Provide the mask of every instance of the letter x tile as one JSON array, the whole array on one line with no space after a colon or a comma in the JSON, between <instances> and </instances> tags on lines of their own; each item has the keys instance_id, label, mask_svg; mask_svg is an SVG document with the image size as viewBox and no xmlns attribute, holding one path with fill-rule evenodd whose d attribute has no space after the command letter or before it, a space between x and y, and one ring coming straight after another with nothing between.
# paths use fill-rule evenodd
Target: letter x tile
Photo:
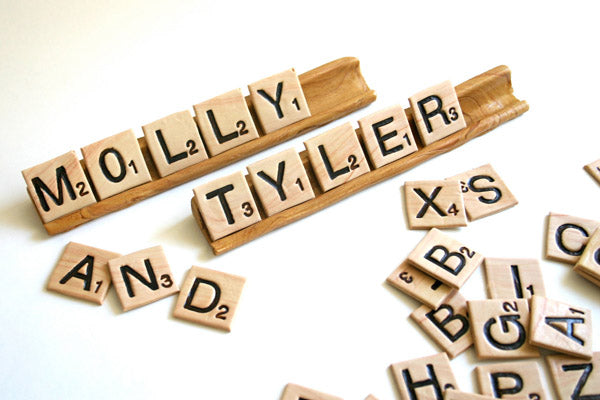
<instances>
[{"instance_id":1,"label":"letter x tile","mask_svg":"<svg viewBox=\"0 0 600 400\"><path fill-rule=\"evenodd\" d=\"M407 221L410 229L424 229L436 227L443 228L448 228L466 226L466 215L460 185L458 180L436 180L432 181L414 181L405 183L404 189Z\"/></svg>"}]
</instances>

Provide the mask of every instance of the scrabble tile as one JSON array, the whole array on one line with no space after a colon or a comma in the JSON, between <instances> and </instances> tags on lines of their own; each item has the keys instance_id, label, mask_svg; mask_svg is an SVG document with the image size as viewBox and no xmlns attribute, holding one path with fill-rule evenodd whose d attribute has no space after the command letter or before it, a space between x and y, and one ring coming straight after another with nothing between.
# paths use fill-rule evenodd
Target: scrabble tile
<instances>
[{"instance_id":1,"label":"scrabble tile","mask_svg":"<svg viewBox=\"0 0 600 400\"><path fill-rule=\"evenodd\" d=\"M482 359L506 359L536 357L540 355L538 350L528 343L529 337L529 319L528 300L524 299L511 300L494 299L488 300L467 301L471 324L471 331L478 357Z\"/></svg>"},{"instance_id":2,"label":"scrabble tile","mask_svg":"<svg viewBox=\"0 0 600 400\"><path fill-rule=\"evenodd\" d=\"M447 179L454 180L459 180L464 200L464 206L469 220L472 221L500 212L516 205L518 202L506 185L495 171L489 163L482 166L452 177Z\"/></svg>"},{"instance_id":3,"label":"scrabble tile","mask_svg":"<svg viewBox=\"0 0 600 400\"><path fill-rule=\"evenodd\" d=\"M594 352L590 361L577 358L559 355L546 357L555 390L559 400L595 400L600 399L600 352Z\"/></svg>"},{"instance_id":4,"label":"scrabble tile","mask_svg":"<svg viewBox=\"0 0 600 400\"><path fill-rule=\"evenodd\" d=\"M404 184L405 205L408 224L410 229L424 229L436 227L443 228L461 227L467 225L466 216L461 189L458 181L446 180L433 180L431 181L411 181Z\"/></svg>"},{"instance_id":5,"label":"scrabble tile","mask_svg":"<svg viewBox=\"0 0 600 400\"><path fill-rule=\"evenodd\" d=\"M311 199L315 197L313 190L302 162L297 152L293 149L289 149L252 164L247 167L252 183L267 216L270 216Z\"/></svg>"},{"instance_id":6,"label":"scrabble tile","mask_svg":"<svg viewBox=\"0 0 600 400\"><path fill-rule=\"evenodd\" d=\"M409 100L419 135L423 144L426 146L466 127L466 122L463 115L455 90L450 81L446 81L437 85L424 90L410 97Z\"/></svg>"},{"instance_id":7,"label":"scrabble tile","mask_svg":"<svg viewBox=\"0 0 600 400\"><path fill-rule=\"evenodd\" d=\"M188 272L182 285L173 315L177 318L227 331L231 331L231 323L234 317L246 278L209 269L193 266Z\"/></svg>"},{"instance_id":8,"label":"scrabble tile","mask_svg":"<svg viewBox=\"0 0 600 400\"><path fill-rule=\"evenodd\" d=\"M255 223L261 220L260 216L246 180L241 172L236 173L202 184L194 189L195 199L204 222L212 239L215 240L242 229Z\"/></svg>"},{"instance_id":9,"label":"scrabble tile","mask_svg":"<svg viewBox=\"0 0 600 400\"><path fill-rule=\"evenodd\" d=\"M286 386L282 395L281 400L341 400L341 398L298 385L290 383L289 382Z\"/></svg>"},{"instance_id":10,"label":"scrabble tile","mask_svg":"<svg viewBox=\"0 0 600 400\"><path fill-rule=\"evenodd\" d=\"M58 157L33 167L23 170L22 174L26 182L28 191L43 222L46 223L71 213L96 202L95 198L84 172L74 151L70 151Z\"/></svg>"},{"instance_id":11,"label":"scrabble tile","mask_svg":"<svg viewBox=\"0 0 600 400\"><path fill-rule=\"evenodd\" d=\"M246 101L240 89L235 89L194 106L194 109L201 134L210 156L214 156L228 150L259 137L258 132L251 117Z\"/></svg>"},{"instance_id":12,"label":"scrabble tile","mask_svg":"<svg viewBox=\"0 0 600 400\"><path fill-rule=\"evenodd\" d=\"M600 287L600 279L595 278L595 277L584 272L580 269L575 271L580 275L580 276L594 284Z\"/></svg>"},{"instance_id":13,"label":"scrabble tile","mask_svg":"<svg viewBox=\"0 0 600 400\"><path fill-rule=\"evenodd\" d=\"M147 145L156 166L158 172L161 177L167 176L185 168L207 159L208 157L195 122L189 111L186 110L172 114L146 125L142 126Z\"/></svg>"},{"instance_id":14,"label":"scrabble tile","mask_svg":"<svg viewBox=\"0 0 600 400\"><path fill-rule=\"evenodd\" d=\"M375 168L379 168L391 162L395 161L412 153L418 150L417 145L412 132L404 110L402 106L397 105L379 111L362 118L358 122L363 140L368 156Z\"/></svg>"},{"instance_id":15,"label":"scrabble tile","mask_svg":"<svg viewBox=\"0 0 600 400\"><path fill-rule=\"evenodd\" d=\"M395 288L414 298L430 308L437 309L448 296L452 290L450 287L426 274L410 264L408 260L404 260L389 276L386 281Z\"/></svg>"},{"instance_id":16,"label":"scrabble tile","mask_svg":"<svg viewBox=\"0 0 600 400\"><path fill-rule=\"evenodd\" d=\"M573 269L584 276L589 276L597 280L600 280L600 229L598 229L592 234L581 256Z\"/></svg>"},{"instance_id":17,"label":"scrabble tile","mask_svg":"<svg viewBox=\"0 0 600 400\"><path fill-rule=\"evenodd\" d=\"M391 365L392 372L399 390L401 399L406 400L412 399L425 400L439 400L443 399L443 394L445 390L452 389L459 389L451 369L450 363L446 353L438 353L438 354L430 356L397 363Z\"/></svg>"},{"instance_id":18,"label":"scrabble tile","mask_svg":"<svg viewBox=\"0 0 600 400\"><path fill-rule=\"evenodd\" d=\"M179 291L172 274L164 252L161 246L156 246L109 260L108 264L113 283L124 311L128 311L154 302L169 296Z\"/></svg>"},{"instance_id":19,"label":"scrabble tile","mask_svg":"<svg viewBox=\"0 0 600 400\"><path fill-rule=\"evenodd\" d=\"M545 296L545 288L542 273L538 261L534 259L492 258L484 258L484 265L486 285L489 298L494 299L506 299L529 298L534 294Z\"/></svg>"},{"instance_id":20,"label":"scrabble tile","mask_svg":"<svg viewBox=\"0 0 600 400\"><path fill-rule=\"evenodd\" d=\"M455 390L447 390L444 394L444 400L494 400L495 397L469 393L459 391Z\"/></svg>"},{"instance_id":21,"label":"scrabble tile","mask_svg":"<svg viewBox=\"0 0 600 400\"><path fill-rule=\"evenodd\" d=\"M412 312L410 316L421 328L428 335L446 352L450 359L452 359L466 350L473 345L468 316L466 299L457 291L453 290L449 297L435 310L423 305Z\"/></svg>"},{"instance_id":22,"label":"scrabble tile","mask_svg":"<svg viewBox=\"0 0 600 400\"><path fill-rule=\"evenodd\" d=\"M512 399L524 399L547 400L552 399L546 393L541 378L540 371L538 365L535 361L514 361L501 363L483 365L475 368L477 378L480 390L482 394L495 398Z\"/></svg>"},{"instance_id":23,"label":"scrabble tile","mask_svg":"<svg viewBox=\"0 0 600 400\"><path fill-rule=\"evenodd\" d=\"M111 277L108 268L108 260L115 258L120 257L120 254L73 242L69 242L65 248L50 277L47 286L48 290L58 292L73 297L99 304L102 304L106 296L111 283Z\"/></svg>"},{"instance_id":24,"label":"scrabble tile","mask_svg":"<svg viewBox=\"0 0 600 400\"><path fill-rule=\"evenodd\" d=\"M251 100L259 121L265 133L270 133L296 122L311 116L301 85L293 68L282 72L248 85Z\"/></svg>"},{"instance_id":25,"label":"scrabble tile","mask_svg":"<svg viewBox=\"0 0 600 400\"><path fill-rule=\"evenodd\" d=\"M534 345L577 357L588 358L592 357L592 326L591 313L589 309L578 307L536 295L531 298L531 323L530 328L531 332L530 343Z\"/></svg>"},{"instance_id":26,"label":"scrabble tile","mask_svg":"<svg viewBox=\"0 0 600 400\"><path fill-rule=\"evenodd\" d=\"M448 236L437 229L432 228L411 252L408 257L409 262L423 271L453 288L458 289L463 285L483 260L483 256L479 253Z\"/></svg>"},{"instance_id":27,"label":"scrabble tile","mask_svg":"<svg viewBox=\"0 0 600 400\"><path fill-rule=\"evenodd\" d=\"M370 169L355 131L350 123L346 123L342 125L325 132L304 142L312 168L319 183L323 191L327 191L351 180L370 171Z\"/></svg>"},{"instance_id":28,"label":"scrabble tile","mask_svg":"<svg viewBox=\"0 0 600 400\"><path fill-rule=\"evenodd\" d=\"M102 200L152 180L133 130L128 130L81 148L85 165L96 190L98 197Z\"/></svg>"},{"instance_id":29,"label":"scrabble tile","mask_svg":"<svg viewBox=\"0 0 600 400\"><path fill-rule=\"evenodd\" d=\"M600 158L592 163L585 165L584 168L600 185Z\"/></svg>"},{"instance_id":30,"label":"scrabble tile","mask_svg":"<svg viewBox=\"0 0 600 400\"><path fill-rule=\"evenodd\" d=\"M546 258L571 264L575 264L581 255L590 237L595 230L600 227L600 222L561 214L550 213L548 219L546 242Z\"/></svg>"}]
</instances>

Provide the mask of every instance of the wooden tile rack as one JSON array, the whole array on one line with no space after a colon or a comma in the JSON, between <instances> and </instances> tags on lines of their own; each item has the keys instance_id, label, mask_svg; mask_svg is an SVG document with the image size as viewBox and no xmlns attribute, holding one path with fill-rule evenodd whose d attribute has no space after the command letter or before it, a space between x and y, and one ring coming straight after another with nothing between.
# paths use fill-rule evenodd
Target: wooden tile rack
<instances>
[{"instance_id":1,"label":"wooden tile rack","mask_svg":"<svg viewBox=\"0 0 600 400\"><path fill-rule=\"evenodd\" d=\"M207 159L163 178L159 176L149 151L144 137L138 138L138 142L151 175L152 181L128 190L44 224L46 231L52 235L70 230L85 223L105 215L128 207L150 197L197 178L298 136L342 117L373 102L376 98L375 92L369 88L361 73L358 58L346 57L331 62L299 75L299 79L312 116L265 135L258 123L259 138ZM257 121L249 96L245 96L254 120Z\"/></svg>"},{"instance_id":2,"label":"wooden tile rack","mask_svg":"<svg viewBox=\"0 0 600 400\"><path fill-rule=\"evenodd\" d=\"M300 152L300 156L308 173L316 197L310 200L267 218L259 207L263 220L239 231L217 240L211 240L193 199L191 203L193 215L212 249L214 254L218 255L238 247L265 234L322 210L358 192L410 169L432 158L450 151L516 117L526 112L529 108L528 104L514 96L511 81L511 72L507 66L498 66L455 87L459 100L468 127L427 146L418 143L418 151L382 167L371 171L327 192L321 190L316 180L305 151ZM417 132L410 107L406 111L413 132Z\"/></svg>"}]
</instances>

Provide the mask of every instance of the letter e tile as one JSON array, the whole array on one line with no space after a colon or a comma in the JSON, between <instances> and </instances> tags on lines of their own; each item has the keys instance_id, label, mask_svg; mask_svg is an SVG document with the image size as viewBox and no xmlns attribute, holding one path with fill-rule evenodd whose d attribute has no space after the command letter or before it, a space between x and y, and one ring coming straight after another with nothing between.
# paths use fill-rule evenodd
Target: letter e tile
<instances>
[{"instance_id":1,"label":"letter e tile","mask_svg":"<svg viewBox=\"0 0 600 400\"><path fill-rule=\"evenodd\" d=\"M81 148L85 164L100 200L102 200L131 188L151 181L151 177L139 146L137 138L132 130L128 130Z\"/></svg>"},{"instance_id":2,"label":"letter e tile","mask_svg":"<svg viewBox=\"0 0 600 400\"><path fill-rule=\"evenodd\" d=\"M124 311L128 311L154 302L169 296L179 291L175 282L165 255L161 246L157 246L109 260L108 264L114 286Z\"/></svg>"},{"instance_id":3,"label":"letter e tile","mask_svg":"<svg viewBox=\"0 0 600 400\"><path fill-rule=\"evenodd\" d=\"M296 122L311 116L301 85L293 68L282 72L248 85L251 100L255 111L265 133L270 133Z\"/></svg>"},{"instance_id":4,"label":"letter e tile","mask_svg":"<svg viewBox=\"0 0 600 400\"><path fill-rule=\"evenodd\" d=\"M53 291L98 304L102 304L106 296L111 283L111 278L108 266L108 260L115 258L120 257L120 254L96 248L73 242L69 242L65 248L49 279L47 289Z\"/></svg>"},{"instance_id":5,"label":"letter e tile","mask_svg":"<svg viewBox=\"0 0 600 400\"><path fill-rule=\"evenodd\" d=\"M258 210L244 175L240 171L201 185L194 189L196 203L212 240L216 240L253 224L261 220Z\"/></svg>"},{"instance_id":6,"label":"letter e tile","mask_svg":"<svg viewBox=\"0 0 600 400\"><path fill-rule=\"evenodd\" d=\"M209 269L193 266L188 272L182 286L173 314L177 318L227 331L229 332L246 278Z\"/></svg>"},{"instance_id":7,"label":"letter e tile","mask_svg":"<svg viewBox=\"0 0 600 400\"><path fill-rule=\"evenodd\" d=\"M23 170L22 174L27 184L27 188L31 198L43 222L47 223L89 205L97 203L87 178L74 151L71 151L58 157L33 167Z\"/></svg>"},{"instance_id":8,"label":"letter e tile","mask_svg":"<svg viewBox=\"0 0 600 400\"><path fill-rule=\"evenodd\" d=\"M346 123L342 125L325 132L304 142L312 168L319 183L323 191L327 191L336 187L370 171L370 169L355 131L350 123Z\"/></svg>"}]
</instances>

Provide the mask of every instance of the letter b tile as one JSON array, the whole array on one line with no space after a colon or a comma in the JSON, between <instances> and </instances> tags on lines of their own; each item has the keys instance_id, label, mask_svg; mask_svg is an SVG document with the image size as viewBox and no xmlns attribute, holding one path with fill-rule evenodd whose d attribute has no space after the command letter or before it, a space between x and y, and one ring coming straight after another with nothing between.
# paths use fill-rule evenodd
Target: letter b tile
<instances>
[{"instance_id":1,"label":"letter b tile","mask_svg":"<svg viewBox=\"0 0 600 400\"><path fill-rule=\"evenodd\" d=\"M231 323L234 316L246 278L209 269L194 266L189 270L182 287L173 314L177 318L227 331L230 331Z\"/></svg>"}]
</instances>

